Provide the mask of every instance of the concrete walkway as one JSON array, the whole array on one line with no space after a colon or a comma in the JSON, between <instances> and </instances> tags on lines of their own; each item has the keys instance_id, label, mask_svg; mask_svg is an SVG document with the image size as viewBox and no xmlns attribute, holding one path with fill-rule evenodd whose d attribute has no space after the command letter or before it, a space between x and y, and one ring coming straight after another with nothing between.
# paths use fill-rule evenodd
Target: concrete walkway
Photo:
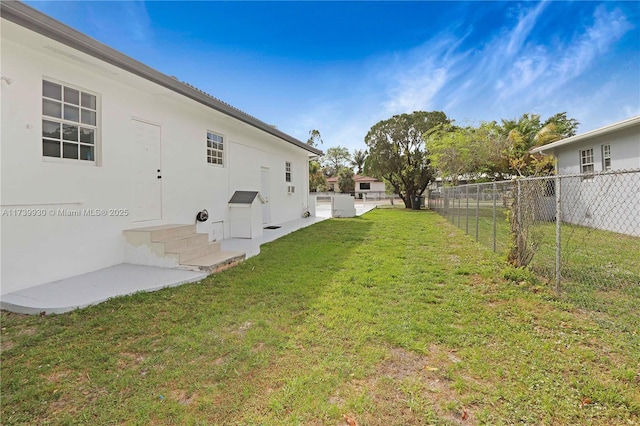
<instances>
[{"instance_id":1,"label":"concrete walkway","mask_svg":"<svg viewBox=\"0 0 640 426\"><path fill-rule=\"evenodd\" d=\"M148 292L192 282L200 281L206 277L207 273L129 264L124 263L96 271L45 284L1 296L0 309L26 314L40 314L63 313L103 302L113 297L132 294L144 291Z\"/></svg>"},{"instance_id":2,"label":"concrete walkway","mask_svg":"<svg viewBox=\"0 0 640 426\"><path fill-rule=\"evenodd\" d=\"M59 314L97 304L118 296L134 294L143 291L148 292L202 280L208 275L204 272L179 269L171 269L139 265L121 264L85 274L45 284L1 296L0 309L26 314ZM226 239L221 241L222 250L245 252L247 258L259 254L261 245L272 241L297 230L327 219L331 216L330 206L319 205L315 217L294 220L280 225L278 229L264 229L261 237L250 239ZM361 215L376 207L372 205L356 205L356 214Z\"/></svg>"}]
</instances>

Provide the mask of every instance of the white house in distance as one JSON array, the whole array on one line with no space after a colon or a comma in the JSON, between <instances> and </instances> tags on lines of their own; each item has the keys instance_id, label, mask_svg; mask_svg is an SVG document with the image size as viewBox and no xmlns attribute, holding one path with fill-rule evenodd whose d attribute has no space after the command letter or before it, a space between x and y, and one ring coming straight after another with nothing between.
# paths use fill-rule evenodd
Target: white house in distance
<instances>
[{"instance_id":1,"label":"white house in distance","mask_svg":"<svg viewBox=\"0 0 640 426\"><path fill-rule=\"evenodd\" d=\"M362 198L366 195L368 198L377 197L383 197L386 189L384 182L378 180L374 178L355 174L353 177L355 184L355 188L354 192L357 198ZM340 192L338 184L338 177L331 177L327 179L327 186L332 190L336 192Z\"/></svg>"},{"instance_id":2,"label":"white house in distance","mask_svg":"<svg viewBox=\"0 0 640 426\"><path fill-rule=\"evenodd\" d=\"M561 178L562 221L631 235L640 236L640 115L533 149L531 152L552 155L556 157L556 171L558 175L576 175Z\"/></svg>"},{"instance_id":3,"label":"white house in distance","mask_svg":"<svg viewBox=\"0 0 640 426\"><path fill-rule=\"evenodd\" d=\"M241 111L189 85L157 71L21 3L2 0L1 6L1 199L1 295L126 262L167 266L181 264L201 266L202 258L214 256L212 242L230 236L232 211L238 211L238 203L228 204L236 193L258 192L246 206L257 209L262 224L279 224L299 218L308 207L308 161L322 152ZM253 237L263 231L250 223Z\"/></svg>"}]
</instances>

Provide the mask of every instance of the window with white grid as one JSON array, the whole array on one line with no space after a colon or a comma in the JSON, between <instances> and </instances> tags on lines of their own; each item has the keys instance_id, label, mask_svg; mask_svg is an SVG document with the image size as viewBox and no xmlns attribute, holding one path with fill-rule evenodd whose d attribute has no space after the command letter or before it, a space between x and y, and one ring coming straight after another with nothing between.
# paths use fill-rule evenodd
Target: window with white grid
<instances>
[{"instance_id":1,"label":"window with white grid","mask_svg":"<svg viewBox=\"0 0 640 426\"><path fill-rule=\"evenodd\" d=\"M602 145L602 169L603 171L607 171L611 170L611 149L609 144L605 145Z\"/></svg>"},{"instance_id":2,"label":"window with white grid","mask_svg":"<svg viewBox=\"0 0 640 426\"><path fill-rule=\"evenodd\" d=\"M214 164L222 166L224 165L224 136L209 131L207 134L207 163Z\"/></svg>"},{"instance_id":3,"label":"window with white grid","mask_svg":"<svg viewBox=\"0 0 640 426\"><path fill-rule=\"evenodd\" d=\"M42 89L42 152L44 157L69 159L90 162L95 162L98 133L98 100L97 95L68 85L47 80L43 80Z\"/></svg>"},{"instance_id":4,"label":"window with white grid","mask_svg":"<svg viewBox=\"0 0 640 426\"><path fill-rule=\"evenodd\" d=\"M594 173L594 162L593 149L580 150L580 173L584 174ZM591 180L593 176L583 176L581 180Z\"/></svg>"},{"instance_id":5,"label":"window with white grid","mask_svg":"<svg viewBox=\"0 0 640 426\"><path fill-rule=\"evenodd\" d=\"M285 162L285 181L288 182L292 182L292 166L291 162Z\"/></svg>"}]
</instances>

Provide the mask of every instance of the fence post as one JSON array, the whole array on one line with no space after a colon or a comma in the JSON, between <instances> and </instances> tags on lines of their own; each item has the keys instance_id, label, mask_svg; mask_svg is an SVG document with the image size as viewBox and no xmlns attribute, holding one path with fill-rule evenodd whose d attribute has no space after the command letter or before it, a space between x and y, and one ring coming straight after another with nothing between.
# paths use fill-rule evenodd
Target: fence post
<instances>
[{"instance_id":1,"label":"fence post","mask_svg":"<svg viewBox=\"0 0 640 426\"><path fill-rule=\"evenodd\" d=\"M560 176L555 176L556 212L556 244L555 273L556 277L555 284L555 291L558 292L560 291L561 274L561 224L562 216L561 189L561 180Z\"/></svg>"},{"instance_id":2,"label":"fence post","mask_svg":"<svg viewBox=\"0 0 640 426\"><path fill-rule=\"evenodd\" d=\"M493 196L492 194L493 200L493 249L494 253L497 252L497 212L496 206L497 198L497 186L495 182L493 184Z\"/></svg>"},{"instance_id":3,"label":"fence post","mask_svg":"<svg viewBox=\"0 0 640 426\"><path fill-rule=\"evenodd\" d=\"M516 182L517 186L516 199L516 232L519 236L523 232L522 227L521 209L522 197L521 180L517 178ZM518 247L519 251L524 248Z\"/></svg>"},{"instance_id":4,"label":"fence post","mask_svg":"<svg viewBox=\"0 0 640 426\"><path fill-rule=\"evenodd\" d=\"M457 191L458 200L457 219L457 227L460 228L460 223L461 197L461 191L459 191L459 187Z\"/></svg>"},{"instance_id":5,"label":"fence post","mask_svg":"<svg viewBox=\"0 0 640 426\"><path fill-rule=\"evenodd\" d=\"M516 178L516 211L514 212L516 216L515 219L515 231L516 235L515 242L517 253L517 261L519 266L521 266L521 260L519 259L524 259L526 248L522 245L524 231L523 227L521 214L522 194L522 183L520 178Z\"/></svg>"},{"instance_id":6,"label":"fence post","mask_svg":"<svg viewBox=\"0 0 640 426\"><path fill-rule=\"evenodd\" d=\"M449 221L453 224L455 224L455 188L451 187L449 193L450 191L449 208L449 214L450 218Z\"/></svg>"},{"instance_id":7,"label":"fence post","mask_svg":"<svg viewBox=\"0 0 640 426\"><path fill-rule=\"evenodd\" d=\"M480 241L479 240L479 215L480 185L476 185L477 190L476 191L476 227L475 232L476 242Z\"/></svg>"},{"instance_id":8,"label":"fence post","mask_svg":"<svg viewBox=\"0 0 640 426\"><path fill-rule=\"evenodd\" d=\"M466 211L465 209L466 215L466 233L468 236L469 232L469 185L465 186L465 191L466 207Z\"/></svg>"}]
</instances>

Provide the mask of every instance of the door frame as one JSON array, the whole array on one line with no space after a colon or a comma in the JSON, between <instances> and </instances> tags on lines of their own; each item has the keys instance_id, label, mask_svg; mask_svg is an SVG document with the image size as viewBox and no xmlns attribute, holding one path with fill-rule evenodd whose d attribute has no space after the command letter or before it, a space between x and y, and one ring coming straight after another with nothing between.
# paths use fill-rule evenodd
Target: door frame
<instances>
[{"instance_id":1,"label":"door frame","mask_svg":"<svg viewBox=\"0 0 640 426\"><path fill-rule=\"evenodd\" d=\"M269 225L271 221L270 196L271 185L270 182L270 169L267 167L261 167L260 174L260 193L263 198L262 211L262 221L263 225Z\"/></svg>"},{"instance_id":2,"label":"door frame","mask_svg":"<svg viewBox=\"0 0 640 426\"><path fill-rule=\"evenodd\" d=\"M146 172L149 178L148 183L153 182L159 186L156 199L157 203L157 210L148 217L138 215L136 211L136 204L138 177L138 170L136 166L139 159L137 150L133 151L137 154L132 157L133 163L133 204L132 212L133 214L132 221L137 222L160 220L162 219L162 189L163 187L161 179L162 175L162 126L158 123L133 116L132 115L130 125L135 126L136 122L145 125L157 127L158 131L157 146L157 159L153 168ZM135 138L135 134L132 134L132 143L136 143ZM155 179L151 178L152 175Z\"/></svg>"}]
</instances>

